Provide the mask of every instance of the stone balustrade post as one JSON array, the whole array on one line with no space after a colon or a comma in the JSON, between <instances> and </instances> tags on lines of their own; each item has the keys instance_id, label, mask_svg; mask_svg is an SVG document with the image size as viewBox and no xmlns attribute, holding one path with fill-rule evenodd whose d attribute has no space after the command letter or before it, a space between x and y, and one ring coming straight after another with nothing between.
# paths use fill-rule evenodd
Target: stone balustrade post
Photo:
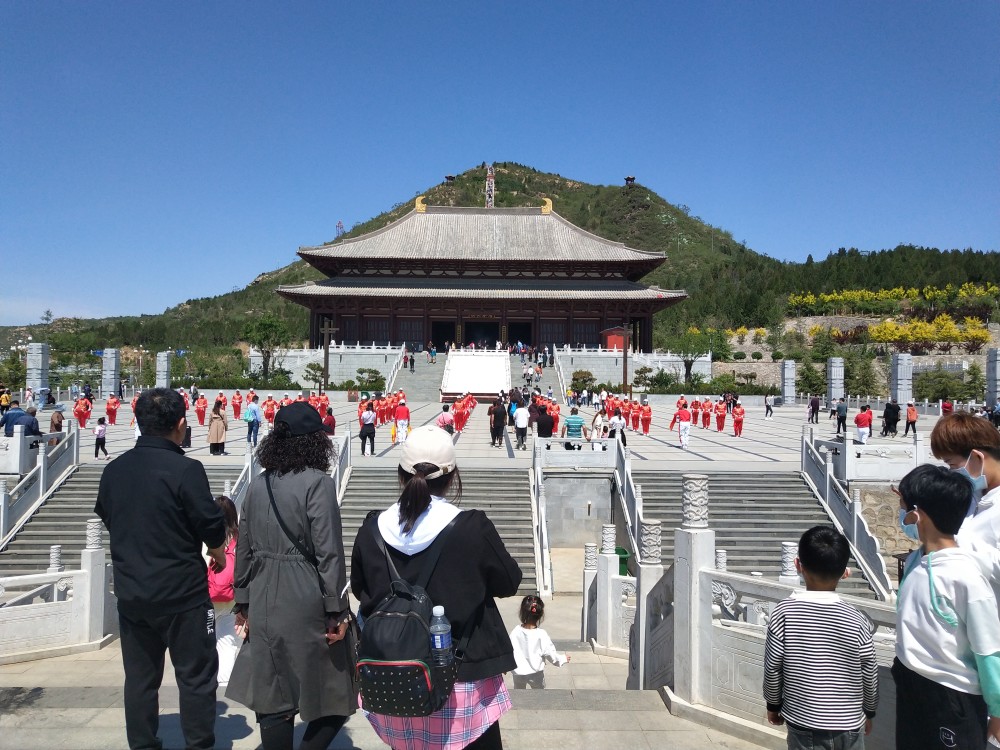
<instances>
[{"instance_id":1,"label":"stone balustrade post","mask_svg":"<svg viewBox=\"0 0 1000 750\"><path fill-rule=\"evenodd\" d=\"M65 567L62 563L62 549L61 545L50 545L49 554L49 565L46 572L49 573L58 573L64 571Z\"/></svg>"},{"instance_id":2,"label":"stone balustrade post","mask_svg":"<svg viewBox=\"0 0 1000 750\"><path fill-rule=\"evenodd\" d=\"M597 642L604 646L609 646L615 640L612 631L614 625L614 609L612 597L611 577L618 574L619 561L616 552L616 528L614 524L602 524L601 548L598 558L597 581L597 630L596 634Z\"/></svg>"},{"instance_id":3,"label":"stone balustrade post","mask_svg":"<svg viewBox=\"0 0 1000 750\"><path fill-rule=\"evenodd\" d=\"M682 525L675 533L674 589L675 613L674 668L675 692L680 699L689 703L710 704L710 682L706 668L711 662L712 586L702 586L700 572L704 569L713 569L715 557L715 532L708 527L708 476L699 474L683 474L682 479Z\"/></svg>"},{"instance_id":4,"label":"stone balustrade post","mask_svg":"<svg viewBox=\"0 0 1000 750\"><path fill-rule=\"evenodd\" d=\"M0 538L6 535L9 529L9 515L10 497L7 479L0 479Z\"/></svg>"},{"instance_id":5,"label":"stone balustrade post","mask_svg":"<svg viewBox=\"0 0 1000 750\"><path fill-rule=\"evenodd\" d=\"M81 597L84 601L84 621L85 642L94 642L103 639L105 632L105 607L107 592L106 554L102 542L103 523L99 518L87 520L86 527L86 545L81 554L81 568L87 573L83 591L74 591L74 598Z\"/></svg>"},{"instance_id":6,"label":"stone balustrade post","mask_svg":"<svg viewBox=\"0 0 1000 750\"><path fill-rule=\"evenodd\" d=\"M591 542L584 544L583 597L583 605L581 629L581 641L588 642L596 637L596 621L597 603L596 580L598 573L598 544Z\"/></svg>"},{"instance_id":7,"label":"stone balustrade post","mask_svg":"<svg viewBox=\"0 0 1000 750\"><path fill-rule=\"evenodd\" d=\"M727 571L728 565L728 559L727 550L723 549L716 549L715 554L715 569L721 571Z\"/></svg>"},{"instance_id":8,"label":"stone balustrade post","mask_svg":"<svg viewBox=\"0 0 1000 750\"><path fill-rule=\"evenodd\" d=\"M223 494L227 497L231 497L232 491L232 481L228 479L224 483L224 490Z\"/></svg>"},{"instance_id":9,"label":"stone balustrade post","mask_svg":"<svg viewBox=\"0 0 1000 750\"><path fill-rule=\"evenodd\" d=\"M858 538L859 528L862 518L863 506L860 488L855 488L851 491L852 501L851 505L852 515L852 524L853 526L851 540L852 542Z\"/></svg>"},{"instance_id":10,"label":"stone balustrade post","mask_svg":"<svg viewBox=\"0 0 1000 750\"><path fill-rule=\"evenodd\" d=\"M641 521L639 525L639 540L640 554L636 569L636 608L634 624L630 641L629 675L627 681L627 689L644 689L650 687L647 683L648 672L647 667L651 662L652 656L651 650L652 632L651 594L665 573L662 561L662 529L660 521L652 522Z\"/></svg>"},{"instance_id":11,"label":"stone balustrade post","mask_svg":"<svg viewBox=\"0 0 1000 750\"><path fill-rule=\"evenodd\" d=\"M47 443L44 441L39 441L38 447L37 464L39 471L38 481L40 490L40 495L43 495L48 489L48 472L47 449Z\"/></svg>"},{"instance_id":12,"label":"stone balustrade post","mask_svg":"<svg viewBox=\"0 0 1000 750\"><path fill-rule=\"evenodd\" d=\"M781 544L781 572L778 579L780 583L796 586L800 584L799 575L796 569L795 562L797 551L797 543L784 540Z\"/></svg>"}]
</instances>

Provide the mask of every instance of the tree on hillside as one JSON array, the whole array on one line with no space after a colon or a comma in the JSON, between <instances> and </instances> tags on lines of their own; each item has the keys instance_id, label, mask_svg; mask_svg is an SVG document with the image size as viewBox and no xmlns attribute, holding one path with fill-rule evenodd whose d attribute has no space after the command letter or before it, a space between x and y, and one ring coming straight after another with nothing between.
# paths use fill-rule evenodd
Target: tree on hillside
<instances>
[{"instance_id":1,"label":"tree on hillside","mask_svg":"<svg viewBox=\"0 0 1000 750\"><path fill-rule=\"evenodd\" d=\"M796 387L800 392L810 394L825 394L827 385L825 372L821 369L807 362L802 362L798 368L796 383Z\"/></svg>"},{"instance_id":2,"label":"tree on hillside","mask_svg":"<svg viewBox=\"0 0 1000 750\"><path fill-rule=\"evenodd\" d=\"M288 344L291 338L290 334L284 322L270 313L266 313L246 324L243 333L243 338L254 348L261 352L262 360L261 376L264 381L268 380L275 350Z\"/></svg>"}]
</instances>

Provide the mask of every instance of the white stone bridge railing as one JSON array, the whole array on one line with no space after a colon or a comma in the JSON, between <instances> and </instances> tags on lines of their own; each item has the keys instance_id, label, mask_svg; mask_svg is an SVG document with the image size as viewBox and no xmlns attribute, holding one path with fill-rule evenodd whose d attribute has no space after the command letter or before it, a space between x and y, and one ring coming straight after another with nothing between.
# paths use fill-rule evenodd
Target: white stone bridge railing
<instances>
[{"instance_id":1,"label":"white stone bridge railing","mask_svg":"<svg viewBox=\"0 0 1000 750\"><path fill-rule=\"evenodd\" d=\"M893 600L893 591L878 538L873 534L863 516L859 490L855 489L853 498L836 476L833 450L821 451L810 427L803 426L801 474L838 530L848 538L855 561L881 601ZM912 457L903 457L909 468L897 467L897 471L905 468L904 474L915 465ZM840 447L840 454L854 451L855 446L837 443ZM855 459L859 466L862 459Z\"/></svg>"},{"instance_id":2,"label":"white stone bridge railing","mask_svg":"<svg viewBox=\"0 0 1000 750\"><path fill-rule=\"evenodd\" d=\"M117 631L117 619L115 601L111 589L111 569L101 542L102 521L95 518L86 523L86 546L82 551L80 570L65 570L61 560L61 546L53 545L50 549L50 564L46 572L20 576L0 577L0 664L17 662L100 649L108 643Z\"/></svg>"},{"instance_id":3,"label":"white stone bridge railing","mask_svg":"<svg viewBox=\"0 0 1000 750\"><path fill-rule=\"evenodd\" d=\"M794 567L798 541L781 543L781 573L777 581L765 579L762 574L742 575L726 571L726 551L715 547L715 532L708 525L709 477L687 473L683 478L683 523L675 532L675 561L667 568L659 558L661 525L642 523L640 536L642 552L635 577L619 575L614 546L615 526L604 526L600 551L595 543L585 545L584 593L582 635L598 653L629 657L628 689L658 690L672 713L774 749L785 747L785 730L767 725L763 690L763 663L766 626L773 605L802 586ZM894 747L894 684L889 671L894 653L896 616L894 604L847 596L843 599L859 609L872 623L879 665L880 711L873 734L864 742L869 750L887 750Z\"/></svg>"},{"instance_id":4,"label":"white stone bridge railing","mask_svg":"<svg viewBox=\"0 0 1000 750\"><path fill-rule=\"evenodd\" d=\"M39 507L43 505L79 464L79 449L80 433L76 421L67 421L67 433L51 433L40 437L23 435L23 426L16 426L13 438L0 438L3 444L0 450L20 453L13 461L20 464L30 460L34 465L13 488L8 488L7 480L0 480L0 550L4 549ZM49 440L57 441L55 446L49 446Z\"/></svg>"}]
</instances>

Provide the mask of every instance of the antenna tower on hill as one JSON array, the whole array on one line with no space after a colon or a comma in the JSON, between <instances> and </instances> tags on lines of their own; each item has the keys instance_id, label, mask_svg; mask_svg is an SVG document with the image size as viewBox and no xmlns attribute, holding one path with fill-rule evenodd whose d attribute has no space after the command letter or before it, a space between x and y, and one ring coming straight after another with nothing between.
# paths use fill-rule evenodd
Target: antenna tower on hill
<instances>
[{"instance_id":1,"label":"antenna tower on hill","mask_svg":"<svg viewBox=\"0 0 1000 750\"><path fill-rule=\"evenodd\" d=\"M492 164L487 166L486 187L486 208L494 208L494 168Z\"/></svg>"},{"instance_id":2,"label":"antenna tower on hill","mask_svg":"<svg viewBox=\"0 0 1000 750\"><path fill-rule=\"evenodd\" d=\"M336 237L338 238L343 235L345 231L343 223L340 219L336 226Z\"/></svg>"}]
</instances>

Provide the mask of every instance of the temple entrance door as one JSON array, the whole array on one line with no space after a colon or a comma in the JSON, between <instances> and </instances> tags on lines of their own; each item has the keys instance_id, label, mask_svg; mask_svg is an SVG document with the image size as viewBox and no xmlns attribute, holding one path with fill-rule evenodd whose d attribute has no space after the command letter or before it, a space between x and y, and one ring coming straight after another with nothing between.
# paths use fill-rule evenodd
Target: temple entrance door
<instances>
[{"instance_id":1,"label":"temple entrance door","mask_svg":"<svg viewBox=\"0 0 1000 750\"><path fill-rule=\"evenodd\" d=\"M519 341L527 346L532 345L532 326L531 322L508 322L508 335L509 343L514 345Z\"/></svg>"},{"instance_id":2,"label":"temple entrance door","mask_svg":"<svg viewBox=\"0 0 1000 750\"><path fill-rule=\"evenodd\" d=\"M471 342L475 342L477 348L482 347L488 349L494 349L499 338L500 334L500 327L499 322L481 321L466 321L463 327L463 335L464 341L461 342L464 346Z\"/></svg>"},{"instance_id":3,"label":"temple entrance door","mask_svg":"<svg viewBox=\"0 0 1000 750\"><path fill-rule=\"evenodd\" d=\"M456 335L456 324L452 321L431 321L431 339L434 344L440 353L444 353L444 346L445 342L454 342ZM421 343L426 344L426 342Z\"/></svg>"}]
</instances>

